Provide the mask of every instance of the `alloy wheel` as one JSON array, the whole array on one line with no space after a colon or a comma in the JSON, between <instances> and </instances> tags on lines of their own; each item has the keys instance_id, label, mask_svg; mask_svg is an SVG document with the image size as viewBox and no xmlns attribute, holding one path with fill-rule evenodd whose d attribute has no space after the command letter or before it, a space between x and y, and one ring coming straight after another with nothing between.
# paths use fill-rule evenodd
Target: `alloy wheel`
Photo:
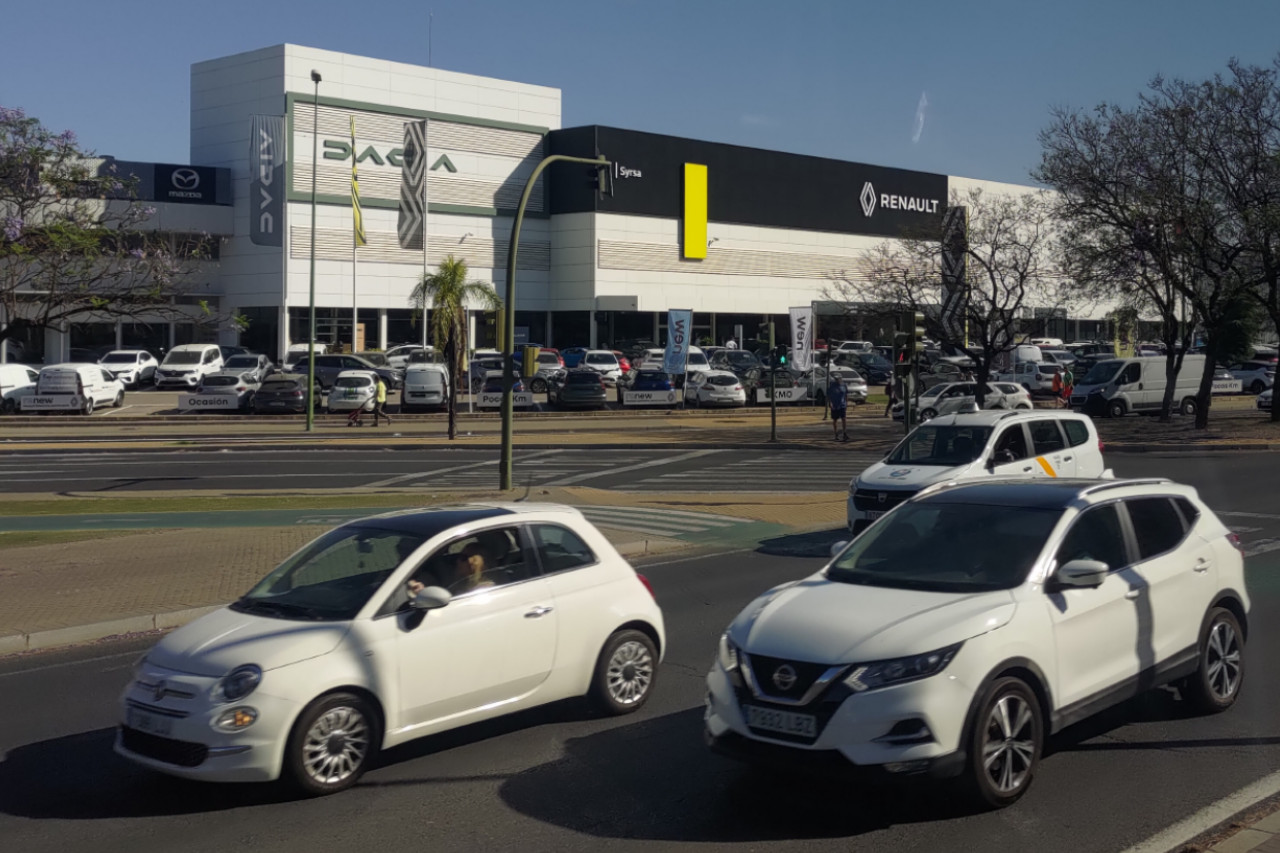
<instances>
[{"instance_id":1,"label":"alloy wheel","mask_svg":"<svg viewBox=\"0 0 1280 853\"><path fill-rule=\"evenodd\" d=\"M606 686L611 698L620 705L627 706L641 701L645 696L653 679L653 659L647 647L638 641L629 641L619 645L614 651L608 662L606 676Z\"/></svg>"},{"instance_id":2,"label":"alloy wheel","mask_svg":"<svg viewBox=\"0 0 1280 853\"><path fill-rule=\"evenodd\" d=\"M1205 651L1205 664L1208 686L1218 701L1225 701L1233 697L1239 687L1241 678L1241 652L1238 636L1233 626L1225 621L1218 621L1211 629Z\"/></svg>"},{"instance_id":3,"label":"alloy wheel","mask_svg":"<svg viewBox=\"0 0 1280 853\"><path fill-rule=\"evenodd\" d=\"M337 706L327 710L316 719L308 730L302 748L302 762L305 773L314 781L325 786L340 784L361 770L370 750L370 726L361 711L347 706Z\"/></svg>"},{"instance_id":4,"label":"alloy wheel","mask_svg":"<svg viewBox=\"0 0 1280 853\"><path fill-rule=\"evenodd\" d=\"M1022 696L1011 692L1002 696L992 705L985 725L981 751L983 769L991 786L1001 795L1013 794L1026 784L1034 765L1037 750L1034 713Z\"/></svg>"}]
</instances>

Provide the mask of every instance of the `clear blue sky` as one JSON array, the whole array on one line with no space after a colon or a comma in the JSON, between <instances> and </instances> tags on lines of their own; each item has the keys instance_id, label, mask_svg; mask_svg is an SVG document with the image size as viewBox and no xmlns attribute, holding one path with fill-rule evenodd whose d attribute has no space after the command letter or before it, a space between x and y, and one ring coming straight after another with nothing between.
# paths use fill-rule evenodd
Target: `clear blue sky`
<instances>
[{"instance_id":1,"label":"clear blue sky","mask_svg":"<svg viewBox=\"0 0 1280 853\"><path fill-rule=\"evenodd\" d=\"M428 11L434 19L430 64L440 68L561 88L564 126L600 124L975 178L1024 182L1039 158L1038 134L1054 105L1089 108L1104 100L1129 104L1155 74L1199 80L1224 69L1229 58L1269 65L1280 49L1280 1L1100 0L1054 3L1038 0L761 2L757 0L419 0L191 3L186 0L119 0L110 4L69 1L8 4L3 17L4 47L0 52L0 105L23 108L56 130L73 129L92 150L126 159L187 162L189 71L194 62L285 42L428 65Z\"/></svg>"}]
</instances>

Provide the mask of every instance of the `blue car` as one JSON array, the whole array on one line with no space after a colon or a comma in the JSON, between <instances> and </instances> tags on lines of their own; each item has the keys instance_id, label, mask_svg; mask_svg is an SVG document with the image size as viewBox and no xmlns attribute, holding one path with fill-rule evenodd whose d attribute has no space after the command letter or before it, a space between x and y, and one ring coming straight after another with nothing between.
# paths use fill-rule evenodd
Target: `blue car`
<instances>
[{"instance_id":1,"label":"blue car","mask_svg":"<svg viewBox=\"0 0 1280 853\"><path fill-rule=\"evenodd\" d=\"M666 372L649 370L641 370L636 375L631 385L631 389L637 391L669 391L674 390L670 375Z\"/></svg>"},{"instance_id":2,"label":"blue car","mask_svg":"<svg viewBox=\"0 0 1280 853\"><path fill-rule=\"evenodd\" d=\"M564 365L565 369L577 367L589 349L585 347L571 347L562 350L560 354L564 361Z\"/></svg>"}]
</instances>

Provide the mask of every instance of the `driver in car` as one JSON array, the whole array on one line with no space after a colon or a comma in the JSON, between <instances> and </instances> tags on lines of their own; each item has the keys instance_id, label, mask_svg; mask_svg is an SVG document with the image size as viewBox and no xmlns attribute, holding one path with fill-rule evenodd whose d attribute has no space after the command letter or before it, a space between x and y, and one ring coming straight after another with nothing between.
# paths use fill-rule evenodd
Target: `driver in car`
<instances>
[{"instance_id":1,"label":"driver in car","mask_svg":"<svg viewBox=\"0 0 1280 853\"><path fill-rule=\"evenodd\" d=\"M454 557L452 578L441 584L455 595L475 589L494 586L494 582L483 577L489 563L486 552L478 543L472 542ZM414 595L427 585L421 580L413 577L408 583L409 594Z\"/></svg>"}]
</instances>

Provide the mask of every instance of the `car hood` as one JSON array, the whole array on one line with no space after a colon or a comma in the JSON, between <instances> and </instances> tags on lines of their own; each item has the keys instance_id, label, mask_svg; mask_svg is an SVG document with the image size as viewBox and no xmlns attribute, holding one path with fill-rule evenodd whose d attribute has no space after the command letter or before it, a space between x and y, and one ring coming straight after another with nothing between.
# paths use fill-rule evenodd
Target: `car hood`
<instances>
[{"instance_id":1,"label":"car hood","mask_svg":"<svg viewBox=\"0 0 1280 853\"><path fill-rule=\"evenodd\" d=\"M347 622L304 622L256 616L222 608L170 633L146 654L148 661L162 667L199 675L218 677L243 664L256 664L266 671L325 654L337 647L350 628Z\"/></svg>"},{"instance_id":2,"label":"car hood","mask_svg":"<svg viewBox=\"0 0 1280 853\"><path fill-rule=\"evenodd\" d=\"M762 606L749 606L730 629L734 641L748 653L780 658L833 664L882 660L946 647L1007 625L1017 607L1008 590L970 593L940 593L847 584L815 576L776 593Z\"/></svg>"},{"instance_id":3,"label":"car hood","mask_svg":"<svg viewBox=\"0 0 1280 853\"><path fill-rule=\"evenodd\" d=\"M961 473L968 465L951 467L931 465L918 465L910 463L881 463L872 464L857 477L857 486L871 489L882 488L887 490L902 489L918 490L926 486L952 479Z\"/></svg>"}]
</instances>

